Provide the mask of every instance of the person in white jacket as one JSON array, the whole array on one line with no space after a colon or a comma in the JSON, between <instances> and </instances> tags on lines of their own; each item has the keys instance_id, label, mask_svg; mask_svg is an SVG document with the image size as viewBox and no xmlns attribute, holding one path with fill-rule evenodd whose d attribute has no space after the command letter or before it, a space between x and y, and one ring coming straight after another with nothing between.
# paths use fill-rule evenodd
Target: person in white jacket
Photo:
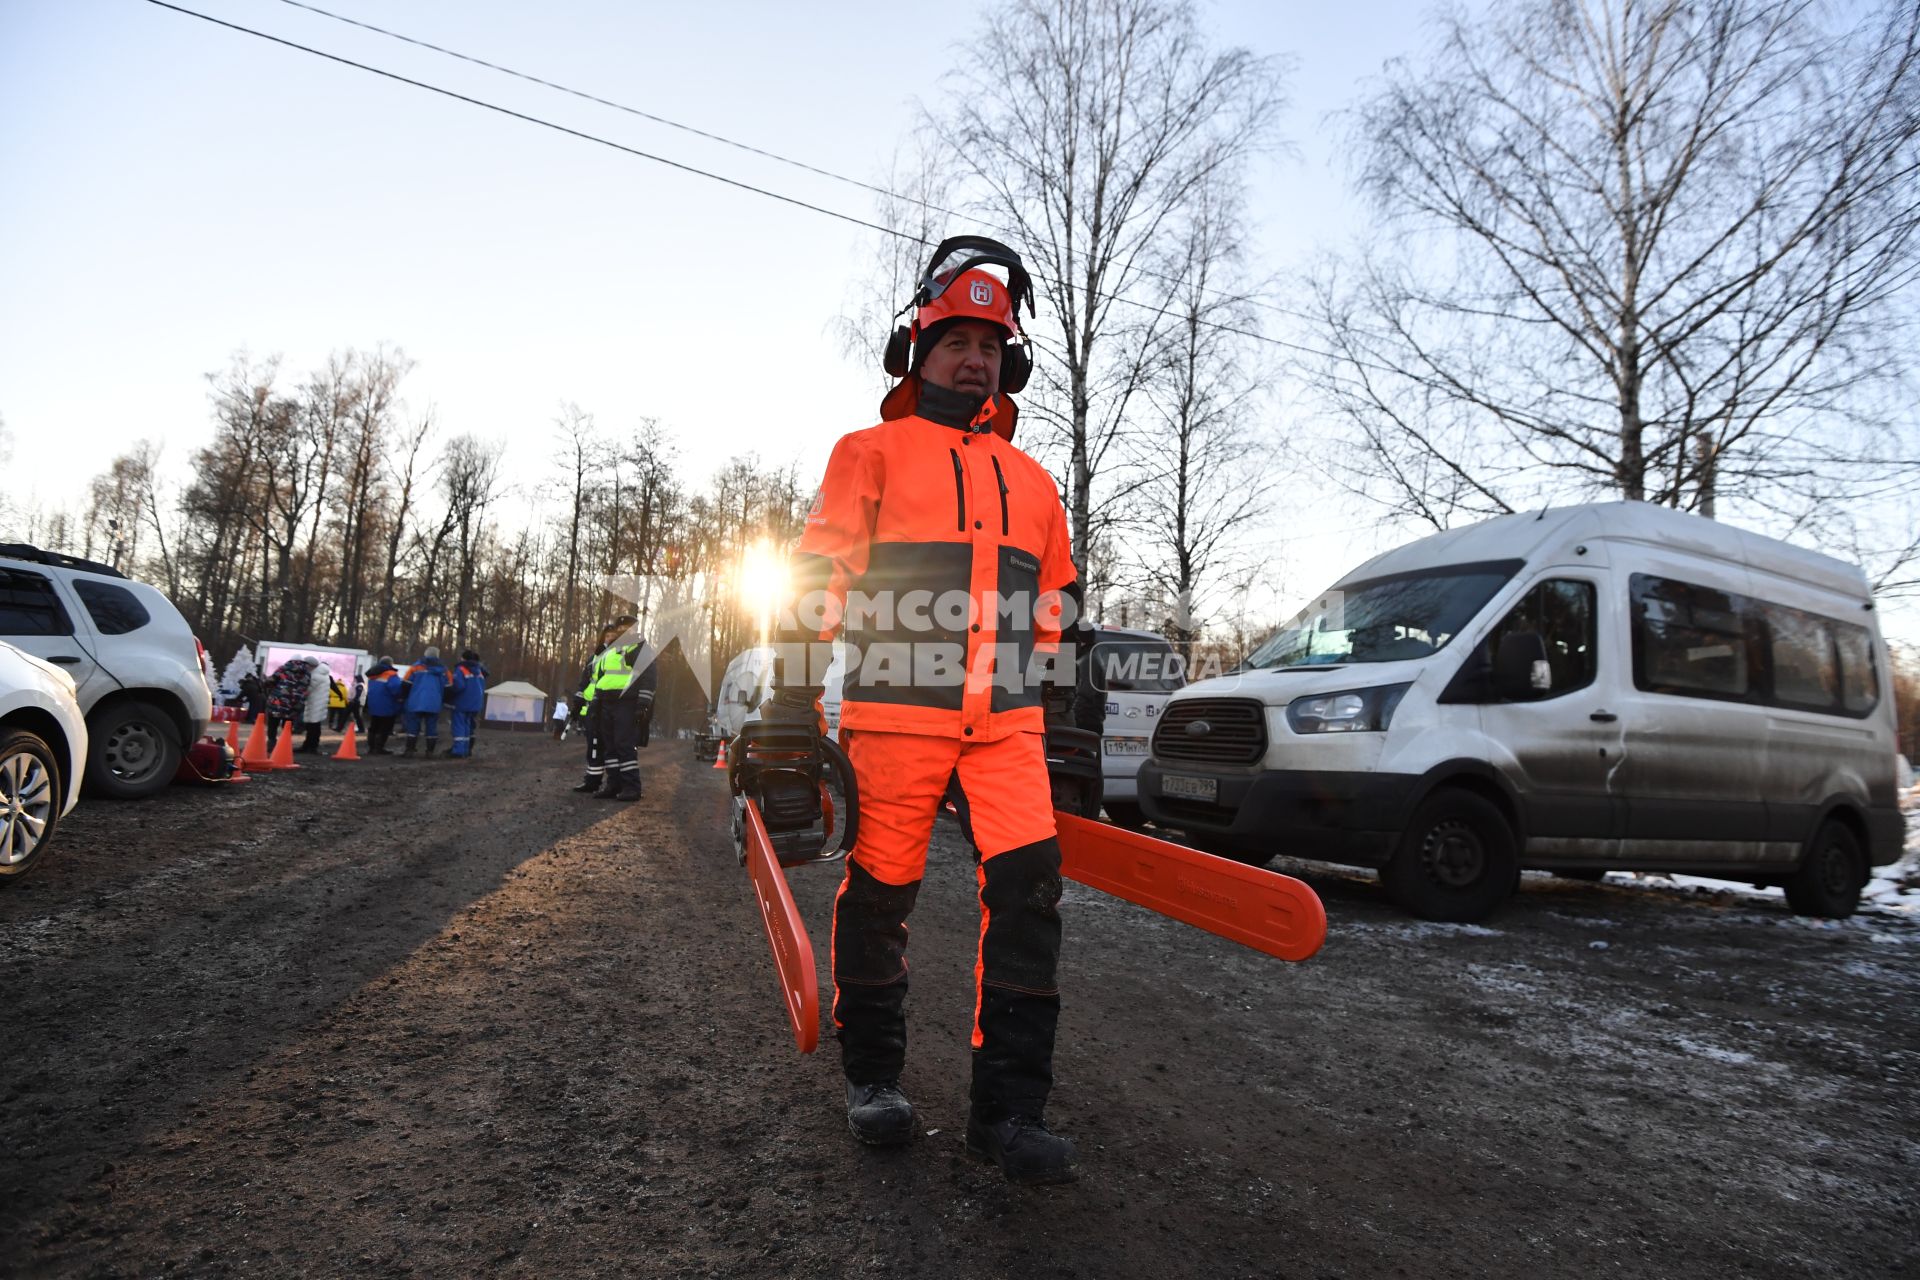
<instances>
[{"instance_id":1,"label":"person in white jacket","mask_svg":"<svg viewBox=\"0 0 1920 1280\"><path fill-rule=\"evenodd\" d=\"M301 720L307 736L302 745L296 749L296 754L319 754L320 736L328 717L331 674L319 658L308 658L313 670L309 684Z\"/></svg>"}]
</instances>

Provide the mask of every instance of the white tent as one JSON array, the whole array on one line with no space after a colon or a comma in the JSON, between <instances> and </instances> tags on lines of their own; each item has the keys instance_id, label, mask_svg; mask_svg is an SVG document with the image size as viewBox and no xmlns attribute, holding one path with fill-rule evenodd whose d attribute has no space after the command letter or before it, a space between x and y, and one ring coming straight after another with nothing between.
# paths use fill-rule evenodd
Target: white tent
<instances>
[{"instance_id":1,"label":"white tent","mask_svg":"<svg viewBox=\"0 0 1920 1280\"><path fill-rule=\"evenodd\" d=\"M525 681L506 681L487 690L483 716L485 720L510 722L541 723L546 694Z\"/></svg>"}]
</instances>

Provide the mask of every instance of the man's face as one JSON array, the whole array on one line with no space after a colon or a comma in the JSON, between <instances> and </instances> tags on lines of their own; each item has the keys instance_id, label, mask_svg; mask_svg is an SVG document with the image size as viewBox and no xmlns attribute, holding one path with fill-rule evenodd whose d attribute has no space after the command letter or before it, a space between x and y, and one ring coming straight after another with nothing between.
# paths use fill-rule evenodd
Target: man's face
<instances>
[{"instance_id":1,"label":"man's face","mask_svg":"<svg viewBox=\"0 0 1920 1280\"><path fill-rule=\"evenodd\" d=\"M920 372L927 382L961 393L986 397L998 391L1002 352L1002 331L998 326L982 320L967 319L954 322L924 357Z\"/></svg>"}]
</instances>

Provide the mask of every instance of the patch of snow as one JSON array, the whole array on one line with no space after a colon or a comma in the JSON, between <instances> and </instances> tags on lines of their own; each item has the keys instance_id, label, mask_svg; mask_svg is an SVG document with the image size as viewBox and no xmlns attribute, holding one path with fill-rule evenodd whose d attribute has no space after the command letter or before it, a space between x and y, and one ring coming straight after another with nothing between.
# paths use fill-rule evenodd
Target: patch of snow
<instances>
[{"instance_id":1,"label":"patch of snow","mask_svg":"<svg viewBox=\"0 0 1920 1280\"><path fill-rule=\"evenodd\" d=\"M1619 928L1618 921L1603 917L1593 917L1573 912L1556 909L1549 909L1547 914L1563 919L1580 926L1601 929Z\"/></svg>"},{"instance_id":2,"label":"patch of snow","mask_svg":"<svg viewBox=\"0 0 1920 1280\"><path fill-rule=\"evenodd\" d=\"M1380 933L1388 936L1409 939L1422 939L1434 937L1497 937L1504 936L1502 931L1473 924L1455 924L1439 922L1418 921L1401 923L1373 923L1363 922L1343 923L1340 930L1344 933Z\"/></svg>"},{"instance_id":3,"label":"patch of snow","mask_svg":"<svg viewBox=\"0 0 1920 1280\"><path fill-rule=\"evenodd\" d=\"M1854 960L1843 963L1839 968L1846 974L1883 987L1894 987L1914 985L1915 975L1906 968L1894 968L1869 961Z\"/></svg>"},{"instance_id":4,"label":"patch of snow","mask_svg":"<svg viewBox=\"0 0 1920 1280\"><path fill-rule=\"evenodd\" d=\"M1543 994L1543 976L1539 970L1525 964L1515 964L1496 966L1471 963L1463 966L1462 975L1477 987L1526 1000L1535 1000Z\"/></svg>"},{"instance_id":5,"label":"patch of snow","mask_svg":"<svg viewBox=\"0 0 1920 1280\"><path fill-rule=\"evenodd\" d=\"M1685 1037L1675 1037L1671 1041L1691 1056L1704 1057L1728 1064L1745 1066L1754 1064L1758 1061L1753 1055L1708 1044Z\"/></svg>"}]
</instances>

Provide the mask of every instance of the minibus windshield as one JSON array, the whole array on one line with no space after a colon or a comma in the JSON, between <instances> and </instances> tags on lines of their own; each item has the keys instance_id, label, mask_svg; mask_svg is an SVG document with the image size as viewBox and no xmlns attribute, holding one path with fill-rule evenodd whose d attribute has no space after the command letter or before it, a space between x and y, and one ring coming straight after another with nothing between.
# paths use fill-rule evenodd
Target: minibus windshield
<instances>
[{"instance_id":1,"label":"minibus windshield","mask_svg":"<svg viewBox=\"0 0 1920 1280\"><path fill-rule=\"evenodd\" d=\"M1242 666L1250 670L1385 662L1424 658L1440 649L1473 620L1494 594L1523 566L1520 559L1438 567L1349 583L1326 592L1251 653Z\"/></svg>"}]
</instances>

